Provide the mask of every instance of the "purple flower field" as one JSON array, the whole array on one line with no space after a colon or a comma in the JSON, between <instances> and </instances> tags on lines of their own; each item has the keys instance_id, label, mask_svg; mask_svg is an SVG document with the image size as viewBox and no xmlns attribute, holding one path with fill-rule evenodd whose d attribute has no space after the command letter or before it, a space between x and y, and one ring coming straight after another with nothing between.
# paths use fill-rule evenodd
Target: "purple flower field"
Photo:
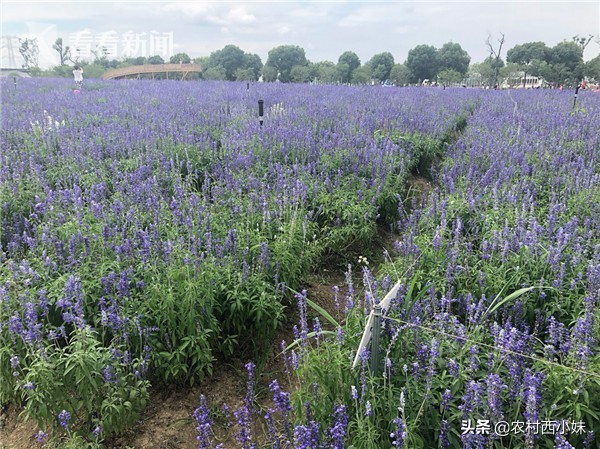
<instances>
[{"instance_id":1,"label":"purple flower field","mask_svg":"<svg viewBox=\"0 0 600 449\"><path fill-rule=\"evenodd\" d=\"M256 410L253 365L245 405L233 414L238 421L232 428L241 447L344 448L595 447L594 433L600 433L600 96L582 91L575 109L571 92L324 86L166 81L89 81L78 96L67 80L26 79L15 88L3 81L0 181L0 404L18 404L54 442L78 438L97 445L132 426L146 405L153 384L192 385L214 373L219 358L259 356L285 321L286 308L301 307L295 342L283 345L292 392L272 381L273 409ZM369 353L355 370L350 367L365 323L365 316L398 280L403 282L384 319L380 345L381 372L371 370ZM309 274L325 269L347 272L347 285L333 291L340 312L308 309L311 295L300 294ZM196 413L199 447L220 447L211 428L221 417L202 398ZM396 249L377 267L367 267L365 256L379 260L381 232L394 236ZM417 201L411 181L417 176L433 185L427 201ZM502 423L529 422L524 430L500 431ZM253 435L252 419L264 420L265 435ZM258 118L258 99L266 104L262 127ZM352 286L362 271L363 286ZM535 430L545 422L548 433Z\"/></svg>"}]
</instances>

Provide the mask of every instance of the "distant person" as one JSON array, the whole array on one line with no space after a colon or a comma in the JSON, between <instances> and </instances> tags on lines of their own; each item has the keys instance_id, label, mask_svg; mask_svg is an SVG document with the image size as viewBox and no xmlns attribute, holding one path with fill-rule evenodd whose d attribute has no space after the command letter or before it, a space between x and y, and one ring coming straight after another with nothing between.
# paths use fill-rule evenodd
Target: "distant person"
<instances>
[{"instance_id":1,"label":"distant person","mask_svg":"<svg viewBox=\"0 0 600 449\"><path fill-rule=\"evenodd\" d=\"M74 78L75 84L77 89L80 89L82 85L83 79L83 72L82 68L78 65L75 65L73 72L72 71Z\"/></svg>"}]
</instances>

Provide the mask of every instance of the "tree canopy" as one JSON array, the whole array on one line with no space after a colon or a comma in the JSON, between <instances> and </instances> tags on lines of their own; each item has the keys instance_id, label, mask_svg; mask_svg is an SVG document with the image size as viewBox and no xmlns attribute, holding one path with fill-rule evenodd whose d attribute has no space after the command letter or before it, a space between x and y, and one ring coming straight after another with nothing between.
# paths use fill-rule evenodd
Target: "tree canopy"
<instances>
[{"instance_id":1,"label":"tree canopy","mask_svg":"<svg viewBox=\"0 0 600 449\"><path fill-rule=\"evenodd\" d=\"M427 79L434 79L437 74L439 65L438 53L435 47L427 45L419 45L409 51L405 64L411 72L413 83Z\"/></svg>"},{"instance_id":2,"label":"tree canopy","mask_svg":"<svg viewBox=\"0 0 600 449\"><path fill-rule=\"evenodd\" d=\"M295 45L283 45L274 48L269 51L266 66L272 67L278 71L280 82L287 82L291 81L291 71L294 66L307 66L308 64L304 49Z\"/></svg>"},{"instance_id":3,"label":"tree canopy","mask_svg":"<svg viewBox=\"0 0 600 449\"><path fill-rule=\"evenodd\" d=\"M551 48L547 47L545 43L541 42L532 42L517 45L507 51L507 62L515 64L524 72L535 76L541 76L548 81L554 83L573 83L582 78L585 72L585 66L583 60L583 50L585 42L578 40L571 41L563 41Z\"/></svg>"},{"instance_id":4,"label":"tree canopy","mask_svg":"<svg viewBox=\"0 0 600 449\"><path fill-rule=\"evenodd\" d=\"M191 58L189 57L187 53L181 52L183 53L178 53L170 57L170 58L169 62L173 64L182 63L187 64L191 62Z\"/></svg>"},{"instance_id":5,"label":"tree canopy","mask_svg":"<svg viewBox=\"0 0 600 449\"><path fill-rule=\"evenodd\" d=\"M411 72L405 64L396 64L391 68L389 79L397 86L404 86L410 84L411 80Z\"/></svg>"},{"instance_id":6,"label":"tree canopy","mask_svg":"<svg viewBox=\"0 0 600 449\"><path fill-rule=\"evenodd\" d=\"M471 59L469 55L458 43L448 42L441 47L438 51L437 59L438 61L438 68L440 71L447 70L452 70L462 75L466 74L468 70L470 61Z\"/></svg>"},{"instance_id":7,"label":"tree canopy","mask_svg":"<svg viewBox=\"0 0 600 449\"><path fill-rule=\"evenodd\" d=\"M360 67L361 63L359 58L354 52L350 51L346 51L338 58L338 72L341 78L341 82L346 83L351 82L353 71Z\"/></svg>"},{"instance_id":8,"label":"tree canopy","mask_svg":"<svg viewBox=\"0 0 600 449\"><path fill-rule=\"evenodd\" d=\"M334 83L338 81L338 72L336 64L330 61L321 61L311 65L311 79L315 79L319 82L324 83Z\"/></svg>"},{"instance_id":9,"label":"tree canopy","mask_svg":"<svg viewBox=\"0 0 600 449\"><path fill-rule=\"evenodd\" d=\"M418 45L410 50L404 63L396 63L393 54L387 51L373 55L364 65L355 52L348 50L341 54L336 63L329 61L311 62L306 57L304 49L296 45L282 45L272 48L264 65L259 55L247 53L235 45L229 44L207 56L195 57L193 61L202 65L203 73L197 76L206 79L239 80L256 80L261 76L266 81L297 82L309 82L369 84L375 81L389 80L398 85L406 85L420 82L426 79L444 84L462 81L467 76L484 84L491 85L499 83L501 79L523 77L523 72L528 75L540 76L552 83L576 83L584 76L599 81L599 56L585 64L582 53L595 36L575 36L570 40L565 40L550 48L544 42L538 41L518 44L506 52L507 67L501 57L505 36L501 33L496 46L489 35L485 42L490 56L481 62L471 65L471 57L458 43L448 42L438 49L431 45ZM130 65L161 64L165 62L161 56L139 57L128 57L121 60L107 58L107 51L104 47L94 52L95 58L92 65L99 70ZM70 72L61 70L71 59L72 49L59 37L52 47L57 53L60 64L52 69L58 76L70 76ZM27 67L36 67L39 51L35 40L21 39L19 49ZM169 63L191 63L192 59L187 53L181 52L170 57ZM90 64L84 60L81 64Z\"/></svg>"},{"instance_id":10,"label":"tree canopy","mask_svg":"<svg viewBox=\"0 0 600 449\"><path fill-rule=\"evenodd\" d=\"M550 53L550 49L542 42L531 42L517 45L507 51L507 62L523 65L529 65L535 60L541 61L548 60Z\"/></svg>"},{"instance_id":11,"label":"tree canopy","mask_svg":"<svg viewBox=\"0 0 600 449\"><path fill-rule=\"evenodd\" d=\"M600 82L600 55L589 61L585 64L584 72L585 76L586 76L595 81Z\"/></svg>"},{"instance_id":12,"label":"tree canopy","mask_svg":"<svg viewBox=\"0 0 600 449\"><path fill-rule=\"evenodd\" d=\"M374 55L369 61L368 64L370 66L371 70L372 77L379 81L384 81L389 79L391 70L394 65L394 58L392 54L388 52L385 52Z\"/></svg>"},{"instance_id":13,"label":"tree canopy","mask_svg":"<svg viewBox=\"0 0 600 449\"><path fill-rule=\"evenodd\" d=\"M164 59L159 55L155 55L147 58L147 63L150 64L164 64Z\"/></svg>"}]
</instances>

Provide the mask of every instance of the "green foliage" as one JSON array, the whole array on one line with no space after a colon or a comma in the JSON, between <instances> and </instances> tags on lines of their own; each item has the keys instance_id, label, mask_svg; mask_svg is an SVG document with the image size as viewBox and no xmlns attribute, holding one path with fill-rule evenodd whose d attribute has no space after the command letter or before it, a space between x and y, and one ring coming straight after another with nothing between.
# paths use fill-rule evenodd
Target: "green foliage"
<instances>
[{"instance_id":1,"label":"green foliage","mask_svg":"<svg viewBox=\"0 0 600 449\"><path fill-rule=\"evenodd\" d=\"M531 42L518 45L508 50L506 58L508 62L524 65L530 65L534 60L543 61L548 61L551 57L551 50L542 42Z\"/></svg>"},{"instance_id":2,"label":"green foliage","mask_svg":"<svg viewBox=\"0 0 600 449\"><path fill-rule=\"evenodd\" d=\"M280 75L278 79L282 82L287 82L291 81L291 71L294 66L308 66L308 61L306 58L304 49L298 46L290 45L284 45L273 48L269 52L267 61L265 66L274 67Z\"/></svg>"},{"instance_id":3,"label":"green foliage","mask_svg":"<svg viewBox=\"0 0 600 449\"><path fill-rule=\"evenodd\" d=\"M407 149L409 156L409 161L408 171L423 176L430 176L430 171L431 165L435 158L441 156L443 147L443 140L438 139L425 134L417 133L407 134L391 130L387 132L380 131L378 137L381 138L387 138Z\"/></svg>"},{"instance_id":4,"label":"green foliage","mask_svg":"<svg viewBox=\"0 0 600 449\"><path fill-rule=\"evenodd\" d=\"M310 68L307 66L295 65L291 68L289 81L299 83L307 82L310 81Z\"/></svg>"},{"instance_id":5,"label":"green foliage","mask_svg":"<svg viewBox=\"0 0 600 449\"><path fill-rule=\"evenodd\" d=\"M440 71L451 70L462 75L466 74L468 70L469 64L471 58L468 54L458 43L448 42L443 45L438 51L438 58L439 66L438 68Z\"/></svg>"},{"instance_id":6,"label":"green foliage","mask_svg":"<svg viewBox=\"0 0 600 449\"><path fill-rule=\"evenodd\" d=\"M389 79L397 86L405 86L411 83L411 74L409 68L404 64L395 64L390 71L390 75Z\"/></svg>"},{"instance_id":7,"label":"green foliage","mask_svg":"<svg viewBox=\"0 0 600 449\"><path fill-rule=\"evenodd\" d=\"M372 73L369 65L364 65L352 71L352 84L367 84L371 82Z\"/></svg>"},{"instance_id":8,"label":"green foliage","mask_svg":"<svg viewBox=\"0 0 600 449\"><path fill-rule=\"evenodd\" d=\"M164 59L159 55L155 55L147 58L147 63L150 64L164 64Z\"/></svg>"},{"instance_id":9,"label":"green foliage","mask_svg":"<svg viewBox=\"0 0 600 449\"><path fill-rule=\"evenodd\" d=\"M259 56L252 54L247 54L238 47L234 45L226 45L223 49L213 52L206 62L205 69L209 71L208 78L205 73L205 79L243 80L256 80L262 67L262 63Z\"/></svg>"},{"instance_id":10,"label":"green foliage","mask_svg":"<svg viewBox=\"0 0 600 449\"><path fill-rule=\"evenodd\" d=\"M585 76L599 83L600 83L600 54L586 63L584 71Z\"/></svg>"},{"instance_id":11,"label":"green foliage","mask_svg":"<svg viewBox=\"0 0 600 449\"><path fill-rule=\"evenodd\" d=\"M207 80L225 80L227 79L226 70L221 66L212 66L214 67L210 67L205 70L203 70L203 78Z\"/></svg>"},{"instance_id":12,"label":"green foliage","mask_svg":"<svg viewBox=\"0 0 600 449\"><path fill-rule=\"evenodd\" d=\"M240 81L256 81L256 76L253 69L249 68L245 69L239 68L234 72L235 80Z\"/></svg>"},{"instance_id":13,"label":"green foliage","mask_svg":"<svg viewBox=\"0 0 600 449\"><path fill-rule=\"evenodd\" d=\"M191 59L187 53L183 52L182 53L178 53L171 56L169 60L170 63L175 64L181 63L186 64L190 63Z\"/></svg>"},{"instance_id":14,"label":"green foliage","mask_svg":"<svg viewBox=\"0 0 600 449\"><path fill-rule=\"evenodd\" d=\"M262 76L264 77L264 81L271 82L276 81L278 72L276 68L271 66L265 65L262 70Z\"/></svg>"},{"instance_id":15,"label":"green foliage","mask_svg":"<svg viewBox=\"0 0 600 449\"><path fill-rule=\"evenodd\" d=\"M64 348L46 347L44 353L26 352L21 353L22 365L13 374L13 395L11 399L20 401L23 406L23 414L28 418L35 420L41 429L53 429L56 434L60 432L56 417L63 410L69 411L72 416L71 427L76 434L80 428L84 435L100 424L106 434L120 433L133 424L145 406L148 398L148 382L134 374L132 367L115 360L109 348L102 347L93 331L86 329L75 329ZM4 373L7 369L6 350L0 356L0 367ZM132 366L138 366L142 360L134 360ZM7 397L10 393L3 388L2 396ZM115 381L108 379L109 372ZM107 377L103 379L103 371Z\"/></svg>"},{"instance_id":16,"label":"green foliage","mask_svg":"<svg viewBox=\"0 0 600 449\"><path fill-rule=\"evenodd\" d=\"M380 81L384 81L390 78L390 73L394 64L394 58L392 54L388 52L383 52L385 53L376 54L369 60L368 65L370 66L372 75L376 80Z\"/></svg>"},{"instance_id":17,"label":"green foliage","mask_svg":"<svg viewBox=\"0 0 600 449\"><path fill-rule=\"evenodd\" d=\"M361 64L359 57L354 52L350 51L346 51L340 55L339 59L337 64L338 72L343 83L348 83L352 81L353 74L355 70L359 68Z\"/></svg>"},{"instance_id":18,"label":"green foliage","mask_svg":"<svg viewBox=\"0 0 600 449\"><path fill-rule=\"evenodd\" d=\"M427 79L431 80L434 79L439 69L439 63L438 52L435 47L426 45L419 45L409 51L405 64L411 72L412 76L412 82L418 82Z\"/></svg>"},{"instance_id":19,"label":"green foliage","mask_svg":"<svg viewBox=\"0 0 600 449\"><path fill-rule=\"evenodd\" d=\"M333 62L329 61L323 61L312 64L310 67L310 73L311 79L315 79L319 82L327 84L331 84L336 83L340 79L338 76L338 68Z\"/></svg>"},{"instance_id":20,"label":"green foliage","mask_svg":"<svg viewBox=\"0 0 600 449\"><path fill-rule=\"evenodd\" d=\"M448 85L460 82L463 77L460 73L453 69L446 69L438 72L437 79L439 84Z\"/></svg>"},{"instance_id":21,"label":"green foliage","mask_svg":"<svg viewBox=\"0 0 600 449\"><path fill-rule=\"evenodd\" d=\"M469 70L469 75L474 76L480 75L481 80L484 85L493 86L496 74L496 71L500 71L505 65L504 61L501 59L494 58L490 56L485 59L485 60L478 64L471 64Z\"/></svg>"}]
</instances>

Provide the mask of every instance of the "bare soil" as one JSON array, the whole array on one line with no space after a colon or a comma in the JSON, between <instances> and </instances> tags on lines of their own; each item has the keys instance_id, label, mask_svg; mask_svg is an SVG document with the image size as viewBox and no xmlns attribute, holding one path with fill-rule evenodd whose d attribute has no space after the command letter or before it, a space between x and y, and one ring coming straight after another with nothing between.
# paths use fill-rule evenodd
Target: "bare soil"
<instances>
[{"instance_id":1,"label":"bare soil","mask_svg":"<svg viewBox=\"0 0 600 449\"><path fill-rule=\"evenodd\" d=\"M26 421L18 416L21 411L12 406L10 406L0 411L0 449L29 449L36 446L36 442L34 436L38 430L37 425L32 421Z\"/></svg>"}]
</instances>

